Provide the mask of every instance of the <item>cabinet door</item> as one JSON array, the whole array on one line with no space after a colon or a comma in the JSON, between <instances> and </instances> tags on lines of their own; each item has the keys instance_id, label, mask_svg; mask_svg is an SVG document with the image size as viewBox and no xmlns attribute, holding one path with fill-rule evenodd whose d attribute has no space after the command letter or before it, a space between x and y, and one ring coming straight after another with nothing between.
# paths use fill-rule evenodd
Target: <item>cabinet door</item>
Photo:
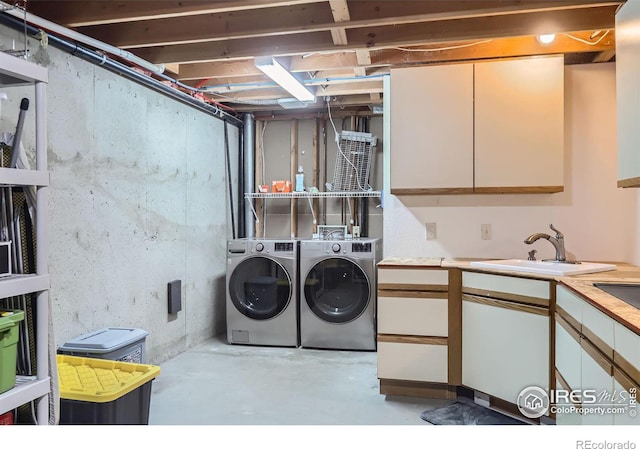
<instances>
[{"instance_id":1,"label":"cabinet door","mask_svg":"<svg viewBox=\"0 0 640 449\"><path fill-rule=\"evenodd\" d=\"M582 383L582 393L584 397L588 391L595 395L596 399L593 403L583 399L582 404L585 409L582 418L582 425L613 425L614 415L610 412L598 412L595 407L601 407L608 408L614 406L615 394L614 390L613 367L610 361L605 358L587 339L581 338L582 355L581 359Z\"/></svg>"},{"instance_id":2,"label":"cabinet door","mask_svg":"<svg viewBox=\"0 0 640 449\"><path fill-rule=\"evenodd\" d=\"M475 64L475 192L501 191L513 187L515 192L525 188L545 187L549 192L562 191L563 182L564 112L564 58L555 56L480 63Z\"/></svg>"},{"instance_id":3,"label":"cabinet door","mask_svg":"<svg viewBox=\"0 0 640 449\"><path fill-rule=\"evenodd\" d=\"M556 328L555 341L555 367L566 383L568 388L574 390L580 390L582 385L581 361L582 353L580 342L580 335L562 318L556 316L555 330Z\"/></svg>"},{"instance_id":4,"label":"cabinet door","mask_svg":"<svg viewBox=\"0 0 640 449\"><path fill-rule=\"evenodd\" d=\"M391 128L390 179L391 193L399 195L420 193L424 189L452 188L472 191L473 185L473 63L425 67L392 69L390 76L390 106Z\"/></svg>"},{"instance_id":5,"label":"cabinet door","mask_svg":"<svg viewBox=\"0 0 640 449\"><path fill-rule=\"evenodd\" d=\"M462 337L463 341L462 380L463 385L515 404L519 394L525 387L536 386L549 389L549 317L546 309L527 306L488 299L478 299L470 295L463 295Z\"/></svg>"},{"instance_id":6,"label":"cabinet door","mask_svg":"<svg viewBox=\"0 0 640 449\"><path fill-rule=\"evenodd\" d=\"M640 4L636 2L628 2L619 9L616 15L616 66L617 118L618 166L618 187L640 187L640 135L637 131L640 120L640 85L638 81L640 74L640 36L636 31L638 21L640 17Z\"/></svg>"}]
</instances>

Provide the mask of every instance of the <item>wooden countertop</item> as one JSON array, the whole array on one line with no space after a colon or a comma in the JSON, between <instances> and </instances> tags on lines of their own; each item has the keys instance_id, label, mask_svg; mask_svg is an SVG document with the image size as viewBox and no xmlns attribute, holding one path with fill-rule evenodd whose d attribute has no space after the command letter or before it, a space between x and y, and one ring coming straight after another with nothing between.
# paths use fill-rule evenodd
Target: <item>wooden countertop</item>
<instances>
[{"instance_id":1,"label":"wooden countertop","mask_svg":"<svg viewBox=\"0 0 640 449\"><path fill-rule=\"evenodd\" d=\"M394 257L390 257L382 260L378 263L378 266L389 267L404 267L408 266L415 267L419 266L436 267L440 267L442 262L442 258L410 258Z\"/></svg>"},{"instance_id":2,"label":"wooden countertop","mask_svg":"<svg viewBox=\"0 0 640 449\"><path fill-rule=\"evenodd\" d=\"M485 259L469 258L457 258L453 259L437 258L408 258L392 257L381 261L378 265L397 268L422 266L429 267L439 266L443 268L457 268L467 271L490 273L525 278L549 280L555 280L559 283L566 286L585 300L618 322L640 335L640 310L592 285L596 282L627 283L640 284L640 267L626 263L614 262L605 262L617 265L616 270L590 274L566 276L558 276L537 274L495 269L481 268L469 265L471 261Z\"/></svg>"}]
</instances>

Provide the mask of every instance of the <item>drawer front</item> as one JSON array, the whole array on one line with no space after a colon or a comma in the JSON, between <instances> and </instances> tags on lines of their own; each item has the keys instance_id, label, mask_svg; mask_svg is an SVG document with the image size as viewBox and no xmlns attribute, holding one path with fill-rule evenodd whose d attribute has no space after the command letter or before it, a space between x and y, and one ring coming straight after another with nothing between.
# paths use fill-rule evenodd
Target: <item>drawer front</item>
<instances>
[{"instance_id":1,"label":"drawer front","mask_svg":"<svg viewBox=\"0 0 640 449\"><path fill-rule=\"evenodd\" d=\"M472 272L462 272L462 281L463 289L466 287L474 289L498 292L522 296L526 296L548 300L550 295L550 285L548 281L521 278Z\"/></svg>"},{"instance_id":2,"label":"drawer front","mask_svg":"<svg viewBox=\"0 0 640 449\"><path fill-rule=\"evenodd\" d=\"M556 425L582 425L582 415L578 412L577 408L580 405L567 400L562 399L557 401L557 405L563 407L563 413L558 413L556 416ZM561 391L565 389L562 383L556 382L556 391Z\"/></svg>"},{"instance_id":3,"label":"drawer front","mask_svg":"<svg viewBox=\"0 0 640 449\"><path fill-rule=\"evenodd\" d=\"M582 314L583 333L588 337L587 332L590 331L598 338L604 342L610 349L614 349L614 327L615 321L593 306L583 301ZM608 356L612 357L612 353L601 348Z\"/></svg>"},{"instance_id":4,"label":"drawer front","mask_svg":"<svg viewBox=\"0 0 640 449\"><path fill-rule=\"evenodd\" d=\"M444 383L448 381L448 350L446 345L436 345L388 342L378 342L377 349L378 371L378 379L392 379Z\"/></svg>"},{"instance_id":5,"label":"drawer front","mask_svg":"<svg viewBox=\"0 0 640 449\"><path fill-rule=\"evenodd\" d=\"M380 296L378 300L378 333L407 335L436 336L446 337L448 333L448 300L444 298L425 298L391 297Z\"/></svg>"},{"instance_id":6,"label":"drawer front","mask_svg":"<svg viewBox=\"0 0 640 449\"><path fill-rule=\"evenodd\" d=\"M614 346L615 353L619 354L625 361L624 366L621 366L634 381L640 383L640 336L630 330L620 323L615 323L614 328L615 345ZM614 360L617 363L623 363L619 361L614 353ZM638 411L640 412L640 407Z\"/></svg>"},{"instance_id":7,"label":"drawer front","mask_svg":"<svg viewBox=\"0 0 640 449\"><path fill-rule=\"evenodd\" d=\"M582 323L582 308L584 303L586 302L567 288L559 284L556 289L556 304L579 322L577 323Z\"/></svg>"},{"instance_id":8,"label":"drawer front","mask_svg":"<svg viewBox=\"0 0 640 449\"><path fill-rule=\"evenodd\" d=\"M614 329L615 337L615 341L614 350L617 352L635 367L640 369L640 336L630 330L620 323L615 323Z\"/></svg>"},{"instance_id":9,"label":"drawer front","mask_svg":"<svg viewBox=\"0 0 640 449\"><path fill-rule=\"evenodd\" d=\"M439 269L393 268L381 268L378 269L378 284L383 288L388 288L385 286L395 284L400 286L407 285L435 285L448 286L448 271Z\"/></svg>"},{"instance_id":10,"label":"drawer front","mask_svg":"<svg viewBox=\"0 0 640 449\"><path fill-rule=\"evenodd\" d=\"M580 390L582 386L581 380L582 376L581 371L581 355L582 351L580 346L580 342L573 336L562 326L556 321L555 350L555 365L557 370L562 376L572 390Z\"/></svg>"}]
</instances>

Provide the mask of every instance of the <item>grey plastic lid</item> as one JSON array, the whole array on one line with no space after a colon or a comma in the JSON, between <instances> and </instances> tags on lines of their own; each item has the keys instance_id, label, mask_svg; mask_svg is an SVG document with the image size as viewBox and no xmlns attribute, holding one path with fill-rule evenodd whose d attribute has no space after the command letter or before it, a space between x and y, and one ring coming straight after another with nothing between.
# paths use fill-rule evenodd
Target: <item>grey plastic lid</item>
<instances>
[{"instance_id":1,"label":"grey plastic lid","mask_svg":"<svg viewBox=\"0 0 640 449\"><path fill-rule=\"evenodd\" d=\"M110 352L145 338L149 333L141 329L133 328L124 328L110 327L85 334L68 341L58 348L59 350L68 351L86 351L98 353Z\"/></svg>"}]
</instances>

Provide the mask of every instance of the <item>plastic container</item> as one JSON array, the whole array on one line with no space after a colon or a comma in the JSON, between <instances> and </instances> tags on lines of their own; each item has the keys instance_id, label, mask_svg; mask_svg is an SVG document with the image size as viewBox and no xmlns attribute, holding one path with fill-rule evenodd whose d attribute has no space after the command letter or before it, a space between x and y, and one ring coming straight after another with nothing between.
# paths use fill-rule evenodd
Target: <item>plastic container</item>
<instances>
[{"instance_id":1,"label":"plastic container","mask_svg":"<svg viewBox=\"0 0 640 449\"><path fill-rule=\"evenodd\" d=\"M304 192L304 178L303 167L299 165L298 172L295 178L295 191L298 192Z\"/></svg>"},{"instance_id":2,"label":"plastic container","mask_svg":"<svg viewBox=\"0 0 640 449\"><path fill-rule=\"evenodd\" d=\"M152 382L161 372L158 366L107 360L94 358L63 355L58 354L57 358L60 399L60 424L85 425L110 424L119 425L148 425Z\"/></svg>"},{"instance_id":3,"label":"plastic container","mask_svg":"<svg viewBox=\"0 0 640 449\"><path fill-rule=\"evenodd\" d=\"M145 342L148 332L141 329L133 328L129 328L109 327L80 336L65 343L57 349L58 354L105 359L125 362L140 363L145 363Z\"/></svg>"},{"instance_id":4,"label":"plastic container","mask_svg":"<svg viewBox=\"0 0 640 449\"><path fill-rule=\"evenodd\" d=\"M14 420L13 411L10 411L0 415L0 425L12 425L14 424Z\"/></svg>"},{"instance_id":5,"label":"plastic container","mask_svg":"<svg viewBox=\"0 0 640 449\"><path fill-rule=\"evenodd\" d=\"M16 380L17 350L17 345L19 337L19 322L24 319L24 312L17 310L0 310L0 394L14 388ZM8 314L5 316L1 315Z\"/></svg>"}]
</instances>

